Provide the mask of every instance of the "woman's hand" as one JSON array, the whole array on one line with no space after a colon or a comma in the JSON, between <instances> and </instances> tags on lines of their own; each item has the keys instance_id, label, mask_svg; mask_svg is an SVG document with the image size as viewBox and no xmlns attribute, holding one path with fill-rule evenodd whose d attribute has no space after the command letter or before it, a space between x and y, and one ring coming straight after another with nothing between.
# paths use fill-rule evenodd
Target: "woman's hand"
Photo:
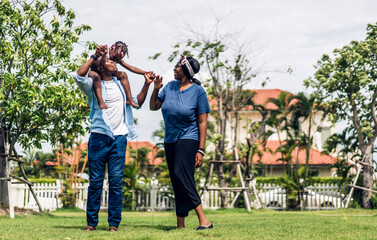
<instances>
[{"instance_id":1,"label":"woman's hand","mask_svg":"<svg viewBox=\"0 0 377 240\"><path fill-rule=\"evenodd\" d=\"M154 89L159 89L163 87L163 82L162 84L163 77L158 75L157 75L154 81Z\"/></svg>"},{"instance_id":2,"label":"woman's hand","mask_svg":"<svg viewBox=\"0 0 377 240\"><path fill-rule=\"evenodd\" d=\"M203 162L203 155L201 153L197 152L195 159L195 163L194 168L198 168L202 166Z\"/></svg>"}]
</instances>

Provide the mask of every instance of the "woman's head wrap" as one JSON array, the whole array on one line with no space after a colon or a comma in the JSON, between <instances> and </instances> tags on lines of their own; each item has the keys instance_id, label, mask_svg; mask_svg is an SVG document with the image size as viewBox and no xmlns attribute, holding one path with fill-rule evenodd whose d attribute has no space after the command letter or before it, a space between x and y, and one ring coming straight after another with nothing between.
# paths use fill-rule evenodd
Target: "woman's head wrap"
<instances>
[{"instance_id":1,"label":"woman's head wrap","mask_svg":"<svg viewBox=\"0 0 377 240\"><path fill-rule=\"evenodd\" d=\"M198 79L194 78L194 75L199 72L200 68L200 66L199 62L195 59L191 57L186 57L181 54L180 55L180 61L181 65L184 75L190 79L195 83L199 85L201 85L201 83Z\"/></svg>"}]
</instances>

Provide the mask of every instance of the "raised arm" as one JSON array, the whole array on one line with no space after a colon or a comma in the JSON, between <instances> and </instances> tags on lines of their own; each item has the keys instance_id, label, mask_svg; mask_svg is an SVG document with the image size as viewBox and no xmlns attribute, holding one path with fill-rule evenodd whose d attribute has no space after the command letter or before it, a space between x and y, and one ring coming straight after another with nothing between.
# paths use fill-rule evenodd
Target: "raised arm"
<instances>
[{"instance_id":1,"label":"raised arm","mask_svg":"<svg viewBox=\"0 0 377 240\"><path fill-rule=\"evenodd\" d=\"M80 67L79 68L76 73L77 73L77 75L81 77L85 77L87 74L91 66L95 61L92 57L90 59ZM105 45L98 45L96 49L96 51L94 55L95 58L98 58L105 54L107 51L107 46Z\"/></svg>"},{"instance_id":2,"label":"raised arm","mask_svg":"<svg viewBox=\"0 0 377 240\"><path fill-rule=\"evenodd\" d=\"M142 70L136 67L132 66L128 64L122 59L119 61L118 62L119 64L128 70L134 73L143 75L148 72L143 70Z\"/></svg>"},{"instance_id":3,"label":"raised arm","mask_svg":"<svg viewBox=\"0 0 377 240\"><path fill-rule=\"evenodd\" d=\"M162 105L162 103L158 98L158 94L161 87L162 89L163 83L162 85L162 80L163 78L159 76L157 76L154 82L154 89L151 96L150 101L150 110L155 111L160 109Z\"/></svg>"},{"instance_id":4,"label":"raised arm","mask_svg":"<svg viewBox=\"0 0 377 240\"><path fill-rule=\"evenodd\" d=\"M154 74L150 73L145 73L144 75L145 81L143 86L140 92L137 96L138 103L140 107L142 106L146 98L149 88L150 84L153 82Z\"/></svg>"}]
</instances>

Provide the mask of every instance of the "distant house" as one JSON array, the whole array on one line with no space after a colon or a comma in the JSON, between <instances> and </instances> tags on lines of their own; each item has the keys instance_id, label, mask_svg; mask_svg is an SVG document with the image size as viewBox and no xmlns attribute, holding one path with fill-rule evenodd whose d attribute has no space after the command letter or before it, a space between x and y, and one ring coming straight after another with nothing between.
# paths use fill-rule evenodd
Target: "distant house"
<instances>
[{"instance_id":1,"label":"distant house","mask_svg":"<svg viewBox=\"0 0 377 240\"><path fill-rule=\"evenodd\" d=\"M264 176L282 176L284 173L284 169L286 169L287 165L281 161L277 160L282 156L278 153L272 154L280 145L279 141L271 140L266 142L266 147L272 151L263 151L263 156L253 156L253 165L260 165L257 167L262 167L261 171ZM309 162L310 170L314 175L324 177L333 177L336 173L334 168L330 166L337 162L337 158L329 155L324 155L318 150L314 148L311 148L309 158ZM300 150L297 155L297 147L292 154L292 165L296 164L297 157L299 165L305 165L306 161L306 150ZM258 148L262 151L262 145Z\"/></svg>"},{"instance_id":2,"label":"distant house","mask_svg":"<svg viewBox=\"0 0 377 240\"><path fill-rule=\"evenodd\" d=\"M126 164L128 164L131 159L132 161L132 158L130 158L130 153L129 149L131 149L135 150L139 148L145 148L150 149L150 152L148 154L148 165L153 166L158 165L162 163L163 159L159 157L156 157L157 154L161 149L155 145L148 141L135 141L133 142L128 142L127 145L128 150L126 153Z\"/></svg>"},{"instance_id":3,"label":"distant house","mask_svg":"<svg viewBox=\"0 0 377 240\"><path fill-rule=\"evenodd\" d=\"M333 157L319 154L323 148L323 144L328 137L336 132L336 130L326 118L323 119L323 112L317 111L313 119L311 132L314 133L313 140L314 143L311 149L311 154L312 160L309 161L310 167L313 171L318 171L319 176L333 176L334 170L330 170L329 168L337 159ZM247 126L250 126L251 122L259 121L263 118L258 111L254 110L252 106L248 106L239 110L240 122L237 131L239 142L246 143L248 136ZM280 89L253 89L249 92L256 92L253 101L257 104L263 105L266 108L272 110L278 108L273 104L268 102L268 98L277 98L283 92L287 92ZM276 155L272 155L268 152L263 152L263 156L260 160L269 171L265 172L267 176L281 176L283 173L283 166L276 160L280 157ZM228 118L226 133L227 139L228 142L232 142L234 137L234 120L231 115ZM266 130L271 130L275 132L269 139L266 146L272 149L277 149L279 143L279 139L275 129L267 127ZM217 107L215 99L209 99L212 111L217 111ZM306 157L300 150L299 157L299 163L304 165ZM301 123L301 127L302 131L307 132L309 124L307 121ZM281 140L287 139L284 133L279 136ZM208 121L217 122L210 116ZM321 128L320 132L316 131Z\"/></svg>"},{"instance_id":4,"label":"distant house","mask_svg":"<svg viewBox=\"0 0 377 240\"><path fill-rule=\"evenodd\" d=\"M66 153L60 154L60 159L59 157L60 163L60 165L66 164L67 165L77 164L78 161L84 161L83 156L79 156L78 152L81 152L87 149L88 147L88 142L87 142L80 144L80 147L79 151L75 151L78 149L75 147L74 148L74 154L70 154ZM44 164L47 166L56 166L58 165L57 158L56 161L48 161Z\"/></svg>"},{"instance_id":5,"label":"distant house","mask_svg":"<svg viewBox=\"0 0 377 240\"><path fill-rule=\"evenodd\" d=\"M139 148L146 148L150 150L147 156L148 160L148 166L151 167L158 165L162 163L163 159L156 156L159 150L162 150L156 146L148 141L136 141L134 142L128 142L127 144L126 159L126 165L130 163L130 161L133 161L133 158L130 157L130 151L131 149L136 150ZM61 156L60 160L64 159L67 165L72 165L74 162L77 163L78 158L70 154L65 153ZM88 142L87 142L80 144L80 150L83 151L87 149L88 147ZM57 161L48 161L45 165L51 166L55 166L57 165Z\"/></svg>"}]
</instances>

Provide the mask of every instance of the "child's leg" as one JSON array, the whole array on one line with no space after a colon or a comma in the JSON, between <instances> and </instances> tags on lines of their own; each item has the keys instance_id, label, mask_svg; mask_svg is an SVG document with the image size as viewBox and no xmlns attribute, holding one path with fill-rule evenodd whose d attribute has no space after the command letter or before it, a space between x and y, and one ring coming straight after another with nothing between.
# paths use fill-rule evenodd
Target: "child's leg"
<instances>
[{"instance_id":1,"label":"child's leg","mask_svg":"<svg viewBox=\"0 0 377 240\"><path fill-rule=\"evenodd\" d=\"M130 86L128 79L128 77L122 77L120 80L126 94L126 104L130 105L134 107L139 107L139 105L137 105L134 101L132 97Z\"/></svg>"},{"instance_id":2,"label":"child's leg","mask_svg":"<svg viewBox=\"0 0 377 240\"><path fill-rule=\"evenodd\" d=\"M101 92L102 86L101 81L99 77L92 77L93 81L93 85L94 91L98 101L99 107L101 109L107 109L108 107L105 103L102 97L102 90Z\"/></svg>"}]
</instances>

